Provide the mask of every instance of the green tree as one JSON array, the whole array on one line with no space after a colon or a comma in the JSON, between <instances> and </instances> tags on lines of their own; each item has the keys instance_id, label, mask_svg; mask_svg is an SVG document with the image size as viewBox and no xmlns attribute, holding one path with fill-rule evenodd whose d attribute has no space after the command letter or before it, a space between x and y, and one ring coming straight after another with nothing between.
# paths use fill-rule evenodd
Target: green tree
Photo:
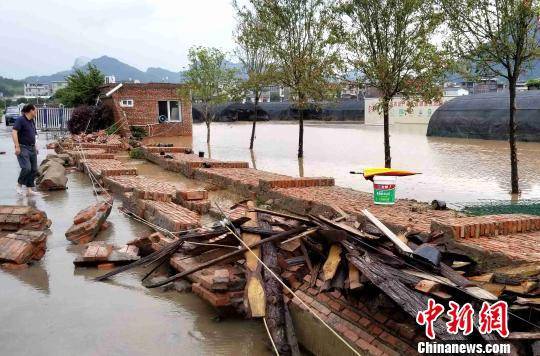
<instances>
[{"instance_id":1,"label":"green tree","mask_svg":"<svg viewBox=\"0 0 540 356\"><path fill-rule=\"evenodd\" d=\"M215 106L228 100L236 94L237 85L236 72L233 68L227 68L225 54L217 48L193 47L189 51L188 58L190 62L189 67L186 73L186 83L191 90L193 99L202 104L202 115L207 127L207 143L210 143L210 125L216 115Z\"/></svg>"},{"instance_id":2,"label":"green tree","mask_svg":"<svg viewBox=\"0 0 540 356\"><path fill-rule=\"evenodd\" d=\"M333 81L340 69L341 64L337 41L332 30L334 17L330 1L320 0L250 0L250 5L260 24L253 33L261 43L265 44L275 65L275 74L276 82L291 89L291 99L300 111L298 157L303 157L304 112L310 101L324 99L330 93L334 91L337 82Z\"/></svg>"},{"instance_id":3,"label":"green tree","mask_svg":"<svg viewBox=\"0 0 540 356\"><path fill-rule=\"evenodd\" d=\"M344 16L344 20L340 25L343 31L343 37L350 53L349 60L354 69L361 73L366 87L376 88L380 95L378 110L382 111L384 124L385 167L391 167L391 157L389 123L390 103L395 96L401 96L406 100L410 110L418 100L430 101L437 100L442 96L441 82L444 77L446 67L445 56L432 42L434 34L441 23L442 17L434 8L434 1L414 0L349 0L341 3L338 9Z\"/></svg>"},{"instance_id":4,"label":"green tree","mask_svg":"<svg viewBox=\"0 0 540 356\"><path fill-rule=\"evenodd\" d=\"M263 88L272 83L271 70L272 65L270 55L265 43L258 37L253 35L261 25L260 19L258 18L253 10L245 6L240 7L235 0L234 5L237 14L238 22L235 33L235 37L238 47L236 51L236 56L240 61L247 75L247 79L242 82L242 88L249 92L252 92L254 96L255 114L253 120L250 141L250 149L253 149L256 129L256 123L258 119L258 105Z\"/></svg>"},{"instance_id":5,"label":"green tree","mask_svg":"<svg viewBox=\"0 0 540 356\"><path fill-rule=\"evenodd\" d=\"M511 173L511 192L515 194L519 193L519 183L516 138L516 84L523 69L539 56L538 18L539 14L539 2L535 0L441 0L442 5L450 31L450 36L447 42L457 56L469 64L470 71L480 75L489 74L502 77L508 81L509 95L509 126L508 131L510 151Z\"/></svg>"},{"instance_id":6,"label":"green tree","mask_svg":"<svg viewBox=\"0 0 540 356\"><path fill-rule=\"evenodd\" d=\"M95 105L100 92L100 88L105 82L104 76L93 64L88 64L86 70L80 69L76 69L74 73L70 75L66 78L67 82L67 86L58 90L55 94L55 98L63 104L70 107L74 107L82 105Z\"/></svg>"}]
</instances>

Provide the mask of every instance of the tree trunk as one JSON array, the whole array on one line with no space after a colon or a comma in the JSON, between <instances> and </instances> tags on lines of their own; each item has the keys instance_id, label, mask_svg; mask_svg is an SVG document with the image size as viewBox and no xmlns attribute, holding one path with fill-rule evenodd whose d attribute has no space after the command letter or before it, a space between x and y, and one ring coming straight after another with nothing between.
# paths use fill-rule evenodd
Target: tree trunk
<instances>
[{"instance_id":1,"label":"tree trunk","mask_svg":"<svg viewBox=\"0 0 540 356\"><path fill-rule=\"evenodd\" d=\"M510 106L509 125L509 140L510 150L511 172L511 194L518 194L519 192L518 162L517 154L516 137L516 124L515 120L516 106L515 99L516 101L516 79L510 79L509 82Z\"/></svg>"},{"instance_id":2,"label":"tree trunk","mask_svg":"<svg viewBox=\"0 0 540 356\"><path fill-rule=\"evenodd\" d=\"M298 156L299 158L303 157L303 141L304 127L303 123L304 117L304 109L305 108L301 107L299 108L300 112L299 125L299 137L298 152Z\"/></svg>"},{"instance_id":3,"label":"tree trunk","mask_svg":"<svg viewBox=\"0 0 540 356\"><path fill-rule=\"evenodd\" d=\"M256 129L256 124L258 117L258 110L259 94L256 94L255 97L255 116L253 120L251 136L250 143L250 150L252 150L254 146L255 133Z\"/></svg>"},{"instance_id":4,"label":"tree trunk","mask_svg":"<svg viewBox=\"0 0 540 356\"><path fill-rule=\"evenodd\" d=\"M285 308L283 297L283 290L282 286L266 269L264 272L264 282L265 292L267 300L266 305L266 321L273 341L278 351L279 355L291 355L291 348L288 342L286 329ZM281 272L278 262L278 258L277 249L273 243L269 243L262 247L262 258L264 263L275 273L279 276Z\"/></svg>"},{"instance_id":5,"label":"tree trunk","mask_svg":"<svg viewBox=\"0 0 540 356\"><path fill-rule=\"evenodd\" d=\"M206 141L209 145L210 141L210 129L211 119L208 112L208 108L206 104L205 106L204 114L205 118L205 122L207 127L207 141Z\"/></svg>"},{"instance_id":6,"label":"tree trunk","mask_svg":"<svg viewBox=\"0 0 540 356\"><path fill-rule=\"evenodd\" d=\"M389 107L390 99L384 97L382 103L383 110L384 132L384 141L385 163L385 168L391 168L391 163L390 144L389 121Z\"/></svg>"}]
</instances>

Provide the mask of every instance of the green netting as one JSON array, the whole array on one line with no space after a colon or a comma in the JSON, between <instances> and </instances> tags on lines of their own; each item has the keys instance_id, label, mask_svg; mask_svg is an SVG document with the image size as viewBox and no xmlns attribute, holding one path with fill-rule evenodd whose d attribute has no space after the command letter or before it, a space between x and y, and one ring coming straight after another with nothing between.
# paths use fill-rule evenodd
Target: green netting
<instances>
[{"instance_id":1,"label":"green netting","mask_svg":"<svg viewBox=\"0 0 540 356\"><path fill-rule=\"evenodd\" d=\"M540 200L534 200L530 199L528 200L511 201L509 200L498 200L482 201L467 203L453 204L462 212L468 215L475 216L498 214L523 214L540 215Z\"/></svg>"}]
</instances>

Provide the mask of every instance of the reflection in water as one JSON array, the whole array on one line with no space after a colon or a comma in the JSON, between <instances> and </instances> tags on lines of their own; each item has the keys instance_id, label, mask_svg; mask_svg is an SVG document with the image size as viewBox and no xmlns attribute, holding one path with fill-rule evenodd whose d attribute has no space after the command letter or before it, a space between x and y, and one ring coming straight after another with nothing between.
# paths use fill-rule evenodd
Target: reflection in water
<instances>
[{"instance_id":1,"label":"reflection in water","mask_svg":"<svg viewBox=\"0 0 540 356\"><path fill-rule=\"evenodd\" d=\"M49 276L47 272L44 268L41 262L36 262L31 264L29 268L25 270L16 271L6 270L3 269L2 272L8 273L22 282L27 285L31 287L35 290L43 293L47 296L50 292L49 287Z\"/></svg>"},{"instance_id":2,"label":"reflection in water","mask_svg":"<svg viewBox=\"0 0 540 356\"><path fill-rule=\"evenodd\" d=\"M304 177L304 161L303 157L298 157L298 169L299 171L298 176L300 177Z\"/></svg>"},{"instance_id":3,"label":"reflection in water","mask_svg":"<svg viewBox=\"0 0 540 356\"><path fill-rule=\"evenodd\" d=\"M207 143L207 147L208 157L210 159L212 158L211 147L210 143Z\"/></svg>"},{"instance_id":4,"label":"reflection in water","mask_svg":"<svg viewBox=\"0 0 540 356\"><path fill-rule=\"evenodd\" d=\"M391 126L391 142L394 167L422 172L421 175L399 178L397 186L398 198L411 198L424 201L439 199L449 202L465 202L483 199L501 199L510 200L510 171L508 143L504 141L492 141L426 137L426 125L403 124ZM365 167L379 167L384 164L383 127L358 124L345 124L307 123L305 127L303 169L304 176L335 176L336 184L368 192L372 192L372 183L359 176L349 175L350 170L360 170ZM298 177L302 172L297 156L297 123L283 122L261 122L258 126L257 140L255 151L257 168ZM211 144L213 159L251 161L251 152L244 145L250 134L250 123L212 123L213 134ZM521 198L540 198L540 143L519 142L518 146L520 185L522 192ZM204 125L195 124L193 143L195 150L207 146Z\"/></svg>"},{"instance_id":5,"label":"reflection in water","mask_svg":"<svg viewBox=\"0 0 540 356\"><path fill-rule=\"evenodd\" d=\"M265 347L266 334L260 323L230 320L219 323L212 321L216 313L195 294L180 294L174 291L149 290L140 285L141 273L129 271L113 278L115 283L96 283L90 278L104 272L96 269L74 269L73 259L85 247L71 245L63 235L71 225L74 214L95 201L89 178L84 174L77 172L68 175L68 190L51 192L44 198L18 200L14 187L18 173L18 164L13 154L9 129L0 128L0 151L10 152L0 156L0 204L31 204L44 211L52 221L51 232L48 238L46 254L42 260L23 271L0 271L0 320L10 320L0 324L1 355L32 355L36 354L55 355L146 355L209 354L232 355L270 354ZM148 231L147 227L128 218L117 210L120 200L116 200L108 220L113 226L99 235L97 240L120 246ZM200 187L204 185L173 172L167 172L155 165L133 159L129 164L136 166L140 173L155 176L183 187ZM223 207L240 199L232 195L223 195ZM45 158L47 151L42 149L39 156L39 161ZM45 135L41 135L39 144L43 148ZM166 139L160 139L155 142L171 143ZM220 194L212 190L211 197ZM50 335L63 335L60 339ZM250 340L240 344L237 340Z\"/></svg>"},{"instance_id":6,"label":"reflection in water","mask_svg":"<svg viewBox=\"0 0 540 356\"><path fill-rule=\"evenodd\" d=\"M250 151L252 166L252 168L257 169L256 163L255 154L254 150L251 149Z\"/></svg>"}]
</instances>

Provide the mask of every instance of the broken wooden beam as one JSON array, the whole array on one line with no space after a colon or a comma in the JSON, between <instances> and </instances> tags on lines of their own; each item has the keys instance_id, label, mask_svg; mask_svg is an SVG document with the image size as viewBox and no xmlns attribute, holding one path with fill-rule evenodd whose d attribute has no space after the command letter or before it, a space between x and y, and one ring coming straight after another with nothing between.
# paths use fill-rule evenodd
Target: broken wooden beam
<instances>
[{"instance_id":1,"label":"broken wooden beam","mask_svg":"<svg viewBox=\"0 0 540 356\"><path fill-rule=\"evenodd\" d=\"M248 250L247 246L242 248L231 252L227 254L215 259L204 263L191 269L174 275L164 280L154 284L147 285L146 288L154 288L159 287L172 282L176 280L184 277L190 274L218 263L243 254ZM306 229L303 227L298 227L275 235L266 239L260 241L251 246L248 246L250 248L257 247L265 243L282 240L288 237L304 231Z\"/></svg>"},{"instance_id":2,"label":"broken wooden beam","mask_svg":"<svg viewBox=\"0 0 540 356\"><path fill-rule=\"evenodd\" d=\"M266 314L266 299L264 291L261 273L262 266L259 262L261 255L260 247L252 247L251 250L246 251L244 255L245 259L246 277L245 297L246 309L251 317L264 317ZM258 217L258 213L254 211L255 205L253 201L247 201L247 206L246 217L250 219L243 225L248 227L259 228ZM247 232L242 232L241 237L245 245L251 246L261 241L261 235Z\"/></svg>"},{"instance_id":3,"label":"broken wooden beam","mask_svg":"<svg viewBox=\"0 0 540 356\"><path fill-rule=\"evenodd\" d=\"M412 254L413 252L411 248L398 238L396 234L394 233L379 220L365 208L362 212L368 219L372 223L382 232L403 252Z\"/></svg>"}]
</instances>

